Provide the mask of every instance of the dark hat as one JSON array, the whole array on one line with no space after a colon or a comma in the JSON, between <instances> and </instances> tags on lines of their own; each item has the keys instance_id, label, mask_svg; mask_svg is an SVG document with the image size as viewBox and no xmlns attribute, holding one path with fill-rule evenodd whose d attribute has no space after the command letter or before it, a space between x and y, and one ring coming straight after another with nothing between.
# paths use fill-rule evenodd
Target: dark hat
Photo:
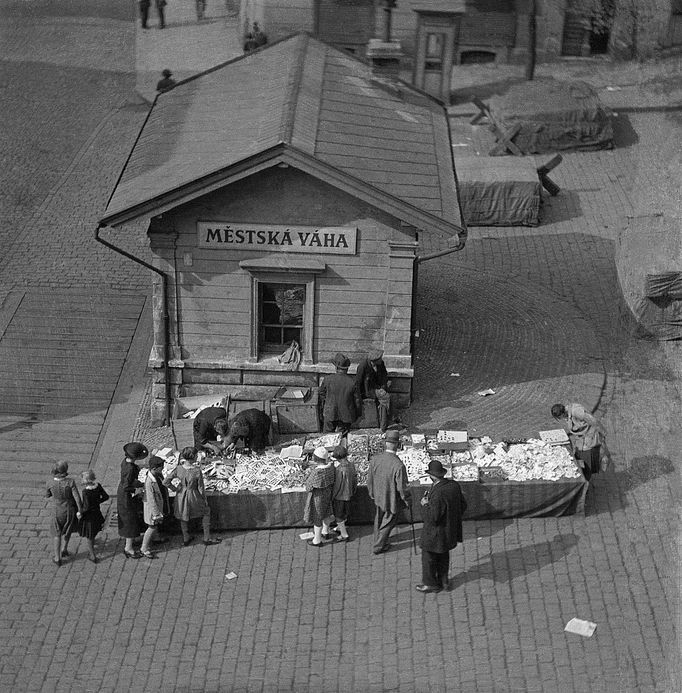
<instances>
[{"instance_id":1,"label":"dark hat","mask_svg":"<svg viewBox=\"0 0 682 693\"><path fill-rule=\"evenodd\" d=\"M167 78L168 77L172 76L173 73L168 69L164 69L162 72L162 76Z\"/></svg>"},{"instance_id":2,"label":"dark hat","mask_svg":"<svg viewBox=\"0 0 682 693\"><path fill-rule=\"evenodd\" d=\"M350 363L350 359L344 354L337 352L333 358L332 362L335 367L340 370L348 370Z\"/></svg>"},{"instance_id":3,"label":"dark hat","mask_svg":"<svg viewBox=\"0 0 682 693\"><path fill-rule=\"evenodd\" d=\"M145 458L149 453L148 449L141 443L137 442L131 442L126 444L123 448L125 455L132 460L136 460Z\"/></svg>"},{"instance_id":4,"label":"dark hat","mask_svg":"<svg viewBox=\"0 0 682 693\"><path fill-rule=\"evenodd\" d=\"M339 445L334 448L332 452L332 456L336 459L342 459L347 458L347 451L345 447L341 445Z\"/></svg>"},{"instance_id":5,"label":"dark hat","mask_svg":"<svg viewBox=\"0 0 682 693\"><path fill-rule=\"evenodd\" d=\"M446 474L446 470L443 466L440 460L435 459L430 461L427 470L426 470L428 474L437 477L444 477Z\"/></svg>"},{"instance_id":6,"label":"dark hat","mask_svg":"<svg viewBox=\"0 0 682 693\"><path fill-rule=\"evenodd\" d=\"M399 431L395 430L388 430L385 435L385 442L397 443L401 442L400 441L400 435Z\"/></svg>"},{"instance_id":7,"label":"dark hat","mask_svg":"<svg viewBox=\"0 0 682 693\"><path fill-rule=\"evenodd\" d=\"M367 357L369 361L378 361L382 359L383 355L383 351L382 351L378 349L374 349L369 351Z\"/></svg>"},{"instance_id":8,"label":"dark hat","mask_svg":"<svg viewBox=\"0 0 682 693\"><path fill-rule=\"evenodd\" d=\"M149 470L159 469L157 468L163 468L165 463L164 459L154 454L150 459L148 463Z\"/></svg>"}]
</instances>

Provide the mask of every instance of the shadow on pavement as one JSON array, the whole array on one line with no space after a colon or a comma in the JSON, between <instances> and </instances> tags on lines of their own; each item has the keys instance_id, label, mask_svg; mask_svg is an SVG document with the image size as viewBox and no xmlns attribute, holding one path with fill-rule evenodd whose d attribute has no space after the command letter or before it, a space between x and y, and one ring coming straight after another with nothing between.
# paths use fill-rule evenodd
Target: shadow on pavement
<instances>
[{"instance_id":1,"label":"shadow on pavement","mask_svg":"<svg viewBox=\"0 0 682 693\"><path fill-rule=\"evenodd\" d=\"M521 576L534 572L563 558L578 544L579 538L577 534L568 534L562 535L556 534L552 540L510 550L493 553L488 561L483 562L453 577L450 584L451 589L456 589L469 582L489 579L497 583L502 582L509 582Z\"/></svg>"}]
</instances>

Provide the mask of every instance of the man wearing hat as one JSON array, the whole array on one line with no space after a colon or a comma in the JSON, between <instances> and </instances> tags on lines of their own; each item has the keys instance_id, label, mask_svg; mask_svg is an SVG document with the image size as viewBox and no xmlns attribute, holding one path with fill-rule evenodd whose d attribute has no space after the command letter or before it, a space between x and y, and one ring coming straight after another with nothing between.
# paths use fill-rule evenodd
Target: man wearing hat
<instances>
[{"instance_id":1,"label":"man wearing hat","mask_svg":"<svg viewBox=\"0 0 682 693\"><path fill-rule=\"evenodd\" d=\"M386 431L389 423L390 403L390 397L388 390L390 383L383 359L383 351L375 349L369 352L366 358L359 363L356 375L356 379L362 400L373 400L377 408L379 421L379 426L382 431Z\"/></svg>"},{"instance_id":2,"label":"man wearing hat","mask_svg":"<svg viewBox=\"0 0 682 693\"><path fill-rule=\"evenodd\" d=\"M323 432L329 433L340 429L344 436L349 432L352 424L358 417L361 410L361 398L356 382L347 372L350 365L348 357L341 353L337 353L332 360L336 370L334 374L325 376L318 393L323 417Z\"/></svg>"},{"instance_id":3,"label":"man wearing hat","mask_svg":"<svg viewBox=\"0 0 682 693\"><path fill-rule=\"evenodd\" d=\"M162 72L162 79L157 82L156 90L160 93L166 92L172 89L176 86L176 81L172 77L172 72L168 69L164 69Z\"/></svg>"},{"instance_id":4,"label":"man wearing hat","mask_svg":"<svg viewBox=\"0 0 682 693\"><path fill-rule=\"evenodd\" d=\"M391 530L397 523L399 511L409 504L408 476L405 466L396 453L400 440L399 431L391 430L386 432L385 445L385 452L373 456L370 460L367 484L369 494L375 504L374 543L373 551L375 555L385 552L391 547L388 541Z\"/></svg>"},{"instance_id":5,"label":"man wearing hat","mask_svg":"<svg viewBox=\"0 0 682 693\"><path fill-rule=\"evenodd\" d=\"M462 518L467 506L459 485L455 480L445 479L446 471L439 460L432 460L426 471L432 480L433 486L421 499L423 526L420 543L422 550L422 583L416 585L416 590L423 593L438 592L449 587L449 551L463 541Z\"/></svg>"}]
</instances>

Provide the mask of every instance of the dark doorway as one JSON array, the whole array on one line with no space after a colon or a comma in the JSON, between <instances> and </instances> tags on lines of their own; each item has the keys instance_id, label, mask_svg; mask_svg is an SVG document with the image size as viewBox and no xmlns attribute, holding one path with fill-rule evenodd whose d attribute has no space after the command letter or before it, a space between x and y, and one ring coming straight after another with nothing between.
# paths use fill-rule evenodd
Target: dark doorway
<instances>
[{"instance_id":1,"label":"dark doorway","mask_svg":"<svg viewBox=\"0 0 682 693\"><path fill-rule=\"evenodd\" d=\"M474 50L469 51L463 51L460 56L460 64L464 65L469 64L491 63L496 61L496 54L490 51Z\"/></svg>"}]
</instances>

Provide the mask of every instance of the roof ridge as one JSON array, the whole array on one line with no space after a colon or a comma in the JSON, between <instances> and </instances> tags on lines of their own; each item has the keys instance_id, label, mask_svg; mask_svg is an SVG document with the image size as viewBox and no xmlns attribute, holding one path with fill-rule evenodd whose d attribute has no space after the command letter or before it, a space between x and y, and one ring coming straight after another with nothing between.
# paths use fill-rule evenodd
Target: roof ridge
<instances>
[{"instance_id":1,"label":"roof ridge","mask_svg":"<svg viewBox=\"0 0 682 693\"><path fill-rule=\"evenodd\" d=\"M291 70L288 83L286 87L287 95L284 102L280 127L280 141L286 143L291 143L292 141L299 95L301 89L304 65L309 43L309 36L304 33L297 35L301 43L298 54L298 58L294 63Z\"/></svg>"}]
</instances>

